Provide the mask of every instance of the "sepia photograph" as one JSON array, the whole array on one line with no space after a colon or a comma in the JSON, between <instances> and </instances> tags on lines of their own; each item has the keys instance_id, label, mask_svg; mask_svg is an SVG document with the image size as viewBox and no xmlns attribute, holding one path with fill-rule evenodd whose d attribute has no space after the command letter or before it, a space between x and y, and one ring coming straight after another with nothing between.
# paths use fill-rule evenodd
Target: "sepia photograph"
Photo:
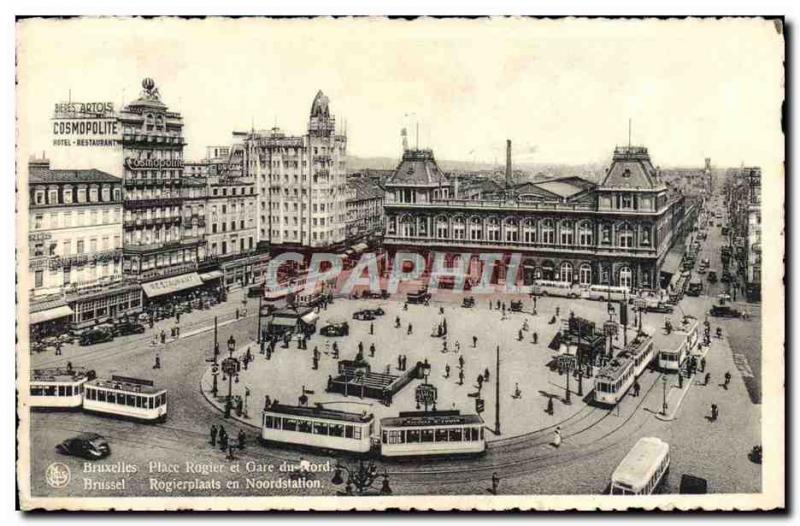
<instances>
[{"instance_id":1,"label":"sepia photograph","mask_svg":"<svg viewBox=\"0 0 800 526\"><path fill-rule=\"evenodd\" d=\"M785 508L785 252L784 21L781 17L653 18L344 18L97 17L16 18L16 283L17 493L21 510L538 510L775 510Z\"/></svg>"}]
</instances>

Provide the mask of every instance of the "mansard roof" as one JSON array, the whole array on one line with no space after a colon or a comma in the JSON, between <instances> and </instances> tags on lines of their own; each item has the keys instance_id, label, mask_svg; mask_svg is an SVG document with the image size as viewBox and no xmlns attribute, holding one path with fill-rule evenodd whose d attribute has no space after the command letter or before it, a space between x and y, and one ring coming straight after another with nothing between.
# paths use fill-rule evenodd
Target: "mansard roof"
<instances>
[{"instance_id":1,"label":"mansard roof","mask_svg":"<svg viewBox=\"0 0 800 526\"><path fill-rule=\"evenodd\" d=\"M666 188L651 162L647 148L637 146L615 147L612 163L605 177L600 185L600 189L645 189L658 190Z\"/></svg>"},{"instance_id":2,"label":"mansard roof","mask_svg":"<svg viewBox=\"0 0 800 526\"><path fill-rule=\"evenodd\" d=\"M426 186L433 187L448 184L445 174L440 170L434 158L432 150L405 150L402 161L385 183L386 186Z\"/></svg>"}]
</instances>

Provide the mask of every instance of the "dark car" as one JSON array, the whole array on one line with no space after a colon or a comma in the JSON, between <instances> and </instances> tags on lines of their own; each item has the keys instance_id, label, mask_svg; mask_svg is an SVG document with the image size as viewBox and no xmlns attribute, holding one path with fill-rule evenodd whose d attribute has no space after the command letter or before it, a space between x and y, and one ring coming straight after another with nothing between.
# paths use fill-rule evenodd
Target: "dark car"
<instances>
[{"instance_id":1,"label":"dark car","mask_svg":"<svg viewBox=\"0 0 800 526\"><path fill-rule=\"evenodd\" d=\"M353 318L354 320L367 321L375 320L375 315L369 310L362 310L354 313Z\"/></svg>"},{"instance_id":2,"label":"dark car","mask_svg":"<svg viewBox=\"0 0 800 526\"><path fill-rule=\"evenodd\" d=\"M510 310L513 312L521 312L523 309L523 302L521 301L515 300L517 301L511 301L510 304Z\"/></svg>"},{"instance_id":3,"label":"dark car","mask_svg":"<svg viewBox=\"0 0 800 526\"><path fill-rule=\"evenodd\" d=\"M430 300L431 296L427 291L427 289L423 289L416 292L411 292L407 293L407 302L410 303L417 304L424 303Z\"/></svg>"},{"instance_id":4,"label":"dark car","mask_svg":"<svg viewBox=\"0 0 800 526\"><path fill-rule=\"evenodd\" d=\"M670 304L665 302L659 302L657 305L647 308L647 311L651 312L660 313L671 313L674 311L674 307Z\"/></svg>"},{"instance_id":5,"label":"dark car","mask_svg":"<svg viewBox=\"0 0 800 526\"><path fill-rule=\"evenodd\" d=\"M91 329L81 334L79 341L79 346L85 346L112 341L114 338L113 330L109 328L94 328L96 329Z\"/></svg>"},{"instance_id":6,"label":"dark car","mask_svg":"<svg viewBox=\"0 0 800 526\"><path fill-rule=\"evenodd\" d=\"M125 322L121 322L116 324L113 329L113 334L116 336L123 336L133 334L141 334L145 332L145 326L139 323L127 321Z\"/></svg>"},{"instance_id":7,"label":"dark car","mask_svg":"<svg viewBox=\"0 0 800 526\"><path fill-rule=\"evenodd\" d=\"M364 291L364 297L374 299L387 299L391 296L387 290L382 290L378 292L368 291Z\"/></svg>"},{"instance_id":8,"label":"dark car","mask_svg":"<svg viewBox=\"0 0 800 526\"><path fill-rule=\"evenodd\" d=\"M262 294L263 290L263 284L259 285L256 285L249 287L247 293L247 297L258 297Z\"/></svg>"},{"instance_id":9,"label":"dark car","mask_svg":"<svg viewBox=\"0 0 800 526\"><path fill-rule=\"evenodd\" d=\"M320 333L321 335L327 337L333 337L344 336L349 335L349 324L346 322L331 322L321 328Z\"/></svg>"},{"instance_id":10,"label":"dark car","mask_svg":"<svg viewBox=\"0 0 800 526\"><path fill-rule=\"evenodd\" d=\"M679 493L682 494L704 494L708 493L708 484L706 479L687 474L683 474L681 478Z\"/></svg>"},{"instance_id":11,"label":"dark car","mask_svg":"<svg viewBox=\"0 0 800 526\"><path fill-rule=\"evenodd\" d=\"M475 303L475 298L470 296L468 297L463 298L462 303L462 307L466 308L470 308L474 307Z\"/></svg>"},{"instance_id":12,"label":"dark car","mask_svg":"<svg viewBox=\"0 0 800 526\"><path fill-rule=\"evenodd\" d=\"M727 305L713 305L710 311L710 316L717 317L736 318L740 317L740 312L737 310Z\"/></svg>"},{"instance_id":13,"label":"dark car","mask_svg":"<svg viewBox=\"0 0 800 526\"><path fill-rule=\"evenodd\" d=\"M369 312L375 316L381 316L385 315L385 311L380 307L376 307L378 308L370 308L364 309L364 311Z\"/></svg>"},{"instance_id":14,"label":"dark car","mask_svg":"<svg viewBox=\"0 0 800 526\"><path fill-rule=\"evenodd\" d=\"M57 451L63 454L68 455L81 457L88 460L94 460L103 458L109 456L111 452L110 446L104 437L95 433L84 433L75 437L67 439L56 446Z\"/></svg>"}]
</instances>

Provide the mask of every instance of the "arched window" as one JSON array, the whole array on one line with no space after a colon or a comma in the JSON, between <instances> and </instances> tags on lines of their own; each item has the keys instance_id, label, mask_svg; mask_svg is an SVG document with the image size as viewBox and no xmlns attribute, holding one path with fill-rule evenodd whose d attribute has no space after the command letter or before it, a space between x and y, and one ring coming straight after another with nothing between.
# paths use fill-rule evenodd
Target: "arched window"
<instances>
[{"instance_id":1,"label":"arched window","mask_svg":"<svg viewBox=\"0 0 800 526\"><path fill-rule=\"evenodd\" d=\"M573 267L571 263L567 262L563 262L560 267L560 274L559 272L560 281L568 282L572 283L573 271Z\"/></svg>"},{"instance_id":2,"label":"arched window","mask_svg":"<svg viewBox=\"0 0 800 526\"><path fill-rule=\"evenodd\" d=\"M622 223L617 230L617 245L620 247L633 247L633 231L628 223Z\"/></svg>"},{"instance_id":3,"label":"arched window","mask_svg":"<svg viewBox=\"0 0 800 526\"><path fill-rule=\"evenodd\" d=\"M483 227L481 219L478 217L474 217L470 219L470 240L481 240L483 236L482 235L482 231Z\"/></svg>"},{"instance_id":4,"label":"arched window","mask_svg":"<svg viewBox=\"0 0 800 526\"><path fill-rule=\"evenodd\" d=\"M549 219L547 219L542 222L542 243L547 244L554 244L555 240L555 235L553 221Z\"/></svg>"},{"instance_id":5,"label":"arched window","mask_svg":"<svg viewBox=\"0 0 800 526\"><path fill-rule=\"evenodd\" d=\"M618 281L618 285L623 287L632 288L633 282L633 274L631 270L628 266L622 266L619 271Z\"/></svg>"},{"instance_id":6,"label":"arched window","mask_svg":"<svg viewBox=\"0 0 800 526\"><path fill-rule=\"evenodd\" d=\"M588 221L584 221L579 224L578 231L578 241L579 245L584 246L589 246L593 245L593 235L592 224Z\"/></svg>"},{"instance_id":7,"label":"arched window","mask_svg":"<svg viewBox=\"0 0 800 526\"><path fill-rule=\"evenodd\" d=\"M500 223L499 218L493 217L488 220L487 229L488 241L500 241Z\"/></svg>"},{"instance_id":8,"label":"arched window","mask_svg":"<svg viewBox=\"0 0 800 526\"><path fill-rule=\"evenodd\" d=\"M579 272L579 283L582 285L590 285L592 281L592 270L590 264L585 263L580 265Z\"/></svg>"},{"instance_id":9,"label":"arched window","mask_svg":"<svg viewBox=\"0 0 800 526\"><path fill-rule=\"evenodd\" d=\"M504 237L505 241L510 242L516 242L519 240L518 227L518 223L516 219L512 218L507 218L504 222L504 229L505 233Z\"/></svg>"},{"instance_id":10,"label":"arched window","mask_svg":"<svg viewBox=\"0 0 800 526\"><path fill-rule=\"evenodd\" d=\"M529 244L533 244L537 242L537 228L535 220L529 219L524 221L522 225L523 237L523 242Z\"/></svg>"},{"instance_id":11,"label":"arched window","mask_svg":"<svg viewBox=\"0 0 800 526\"><path fill-rule=\"evenodd\" d=\"M559 232L560 237L559 237L561 245L570 246L574 243L574 230L573 221L565 220L560 223Z\"/></svg>"},{"instance_id":12,"label":"arched window","mask_svg":"<svg viewBox=\"0 0 800 526\"><path fill-rule=\"evenodd\" d=\"M401 218L401 224L400 235L404 237L412 237L416 236L416 226L413 219L410 216L406 215Z\"/></svg>"},{"instance_id":13,"label":"arched window","mask_svg":"<svg viewBox=\"0 0 800 526\"><path fill-rule=\"evenodd\" d=\"M465 239L465 225L464 218L460 216L456 216L453 220L452 224L453 236L454 239Z\"/></svg>"},{"instance_id":14,"label":"arched window","mask_svg":"<svg viewBox=\"0 0 800 526\"><path fill-rule=\"evenodd\" d=\"M437 216L435 229L437 238L441 238L445 239L449 238L448 219L444 216Z\"/></svg>"}]
</instances>

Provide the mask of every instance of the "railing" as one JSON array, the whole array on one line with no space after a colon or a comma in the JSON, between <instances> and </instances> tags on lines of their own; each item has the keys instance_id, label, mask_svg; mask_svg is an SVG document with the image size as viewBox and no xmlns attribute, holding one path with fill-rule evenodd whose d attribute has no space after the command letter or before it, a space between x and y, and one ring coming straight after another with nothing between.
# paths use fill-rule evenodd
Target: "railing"
<instances>
[{"instance_id":1,"label":"railing","mask_svg":"<svg viewBox=\"0 0 800 526\"><path fill-rule=\"evenodd\" d=\"M143 244L126 244L123 250L127 253L142 253L158 251L163 249L178 248L181 246L181 240L173 241L157 243Z\"/></svg>"},{"instance_id":2,"label":"railing","mask_svg":"<svg viewBox=\"0 0 800 526\"><path fill-rule=\"evenodd\" d=\"M124 201L124 209L146 208L181 205L184 199L182 196L168 196L170 197L165 197L141 199L132 199Z\"/></svg>"},{"instance_id":3,"label":"railing","mask_svg":"<svg viewBox=\"0 0 800 526\"><path fill-rule=\"evenodd\" d=\"M575 211L597 211L596 207L593 205L574 203L569 204L563 203L550 203L515 201L499 200L478 200L456 199L442 199L429 202L406 203L385 201L384 206L388 208L396 207L401 208L446 208L469 209L488 209L519 210L523 211L532 210L543 210L548 211L552 210Z\"/></svg>"}]
</instances>

